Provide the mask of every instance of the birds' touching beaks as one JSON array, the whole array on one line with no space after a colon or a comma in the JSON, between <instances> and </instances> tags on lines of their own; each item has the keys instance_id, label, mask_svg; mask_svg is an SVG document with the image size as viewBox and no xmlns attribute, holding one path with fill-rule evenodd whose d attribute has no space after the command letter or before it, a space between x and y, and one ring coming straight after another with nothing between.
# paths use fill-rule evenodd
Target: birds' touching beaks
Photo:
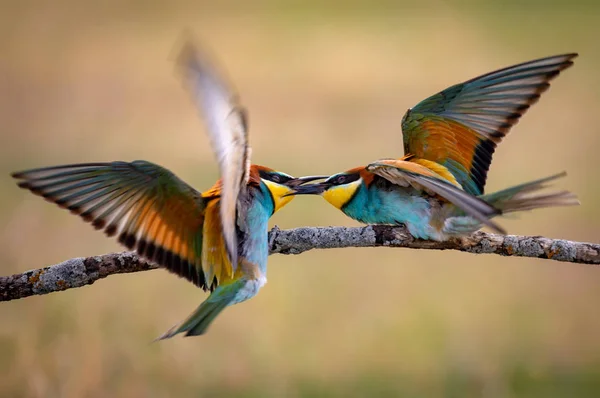
<instances>
[{"instance_id":1,"label":"birds' touching beaks","mask_svg":"<svg viewBox=\"0 0 600 398\"><path fill-rule=\"evenodd\" d=\"M379 224L405 224L415 238L445 240L453 236L468 234L486 226L501 234L506 232L491 218L502 214L545 207L579 205L575 195L567 191L540 193L552 181L567 174L561 173L486 195L484 189L490 164L496 147L529 108L550 87L550 82L563 70L571 66L577 54L572 53L534 60L498 70L450 87L426 99L407 111L402 120L402 129L405 155L399 159L381 159L364 166L333 175L322 182L297 188L293 194L305 194L322 195L327 201L350 217L364 223Z\"/></svg>"},{"instance_id":2,"label":"birds' touching beaks","mask_svg":"<svg viewBox=\"0 0 600 398\"><path fill-rule=\"evenodd\" d=\"M188 336L203 334L214 318L225 308L253 297L266 282L268 247L268 218L290 201L292 189L322 176L296 178L263 166L250 165L250 149L248 142L247 119L234 91L205 53L188 38L182 47L177 60L178 69L205 121L213 150L218 161L221 179L211 188L201 194L164 167L145 161L75 164L35 169L14 173L13 177L19 180L18 185L78 215L128 248L136 250L141 257L154 262L212 293L188 318L165 333L159 339L168 338L182 332Z\"/></svg>"},{"instance_id":3,"label":"birds' touching beaks","mask_svg":"<svg viewBox=\"0 0 600 398\"><path fill-rule=\"evenodd\" d=\"M327 201L350 217L364 223L381 224L405 224L413 236L424 239L444 240L457 235L467 234L486 226L498 232L505 231L491 219L502 214L545 207L579 204L574 194L566 191L539 193L565 172L489 194L484 193L488 170L496 147L519 119L549 86L549 82L572 64L576 54L567 54L535 60L499 70L453 86L425 100L406 112L402 120L405 156L399 159L384 159L331 176L309 176L297 178L263 166L251 165L247 116L236 93L214 62L187 37L181 47L176 66L204 120L221 177L213 187L201 193L161 166L145 161L73 164L35 169L14 173L19 186L71 211L148 260L154 262L211 293L201 305L184 320L158 338L165 339L180 333L190 336L203 334L214 319L227 307L254 297L266 282L268 247L268 219L299 194L322 195ZM324 182L305 185L318 179Z\"/></svg>"}]
</instances>

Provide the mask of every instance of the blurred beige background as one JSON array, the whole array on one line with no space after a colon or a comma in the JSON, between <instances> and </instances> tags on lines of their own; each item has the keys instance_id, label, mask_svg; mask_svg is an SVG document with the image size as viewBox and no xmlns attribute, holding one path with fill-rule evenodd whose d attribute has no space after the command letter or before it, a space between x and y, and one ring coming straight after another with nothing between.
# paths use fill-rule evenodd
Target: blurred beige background
<instances>
[{"instance_id":1,"label":"blurred beige background","mask_svg":"<svg viewBox=\"0 0 600 398\"><path fill-rule=\"evenodd\" d=\"M542 210L501 221L509 232L599 242L598 149L600 142L600 2L516 2L421 1L243 2L183 1L166 2L116 1L89 3L62 1L5 1L0 4L0 274L7 275L81 256L122 250L120 246L71 215L16 187L8 173L25 168L76 162L147 159L167 167L200 190L210 187L218 173L201 121L172 69L171 50L184 26L193 29L216 54L238 88L249 111L254 161L296 175L338 172L379 158L403 155L400 121L407 107L448 86L498 68L544 56L573 51L581 53L574 67L564 73L497 150L489 177L488 192L564 170L570 174L559 185L579 194L582 207ZM203 338L179 338L155 344L148 343L195 308L205 295L192 285L161 270L111 277L88 287L0 304L0 396L17 397L380 396L437 397L591 397L600 395L600 268L532 259L392 249L344 249L269 258L269 282L255 299L224 311ZM276 215L271 222L285 228L309 225L358 225L318 197L302 197Z\"/></svg>"}]
</instances>

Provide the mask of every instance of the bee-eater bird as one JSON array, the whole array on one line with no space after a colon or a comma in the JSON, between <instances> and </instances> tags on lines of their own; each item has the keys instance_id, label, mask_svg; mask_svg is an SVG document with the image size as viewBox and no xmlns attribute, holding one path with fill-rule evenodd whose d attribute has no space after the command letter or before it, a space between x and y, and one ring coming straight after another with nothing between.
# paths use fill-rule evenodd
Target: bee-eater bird
<instances>
[{"instance_id":1,"label":"bee-eater bird","mask_svg":"<svg viewBox=\"0 0 600 398\"><path fill-rule=\"evenodd\" d=\"M78 215L98 229L103 229L107 236L116 236L120 243L147 259L190 281L202 289L211 291L210 295L188 318L165 333L159 339L169 338L179 333L191 336L203 334L213 319L226 307L253 298L266 282L268 247L268 219L289 202L292 196L285 196L292 188L321 177L296 178L263 166L250 165L246 115L230 85L202 50L186 40L177 59L177 67L204 117L211 143L219 164L221 179L206 192L200 193L163 167L146 161L77 164L42 168L13 173L13 177L22 180L17 184Z\"/></svg>"},{"instance_id":2,"label":"bee-eater bird","mask_svg":"<svg viewBox=\"0 0 600 398\"><path fill-rule=\"evenodd\" d=\"M325 181L296 188L294 194L321 194L327 201L353 219L370 224L404 224L414 237L442 241L454 236L472 233L485 225L501 233L506 232L490 218L503 214L544 207L575 205L579 203L575 195L567 191L539 193L550 182L566 174L562 173L484 195L484 188L492 156L497 146L521 117L549 86L549 82L563 70L571 66L577 54L572 53L539 59L498 70L450 87L426 99L407 111L402 120L402 127L405 156L399 159L384 159L331 176Z\"/></svg>"}]
</instances>

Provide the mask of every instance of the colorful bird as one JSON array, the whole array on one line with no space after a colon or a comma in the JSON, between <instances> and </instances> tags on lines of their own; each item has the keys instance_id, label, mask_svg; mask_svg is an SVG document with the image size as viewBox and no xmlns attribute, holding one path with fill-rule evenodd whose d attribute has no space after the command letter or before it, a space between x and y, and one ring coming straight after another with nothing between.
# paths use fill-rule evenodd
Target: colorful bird
<instances>
[{"instance_id":1,"label":"colorful bird","mask_svg":"<svg viewBox=\"0 0 600 398\"><path fill-rule=\"evenodd\" d=\"M405 224L413 237L442 241L454 236L472 233L485 225L500 233L506 232L490 219L498 215L544 207L575 205L579 204L575 195L567 191L539 193L548 183L567 174L562 173L516 186L490 194L484 194L487 173L496 147L529 108L550 86L549 82L563 70L571 66L577 54L565 54L531 61L498 70L448 88L426 99L405 113L402 125L405 156L399 159L384 159L331 176L325 181L296 188L293 194L321 194L327 201L353 219L370 224Z\"/></svg>"},{"instance_id":2,"label":"colorful bird","mask_svg":"<svg viewBox=\"0 0 600 398\"><path fill-rule=\"evenodd\" d=\"M186 319L158 338L169 338L179 333L191 336L203 334L217 315L226 307L253 298L266 282L268 247L268 219L291 200L293 196L284 196L293 188L322 176L296 178L263 166L250 165L246 115L233 90L204 53L188 40L182 47L177 63L184 80L203 114L220 169L221 179L208 191L200 193L163 167L146 161L77 164L42 168L13 173L13 177L22 180L17 184L78 215L98 229L103 229L108 236L116 236L119 242L130 249L135 249L140 256L155 263L211 292L207 299Z\"/></svg>"}]
</instances>

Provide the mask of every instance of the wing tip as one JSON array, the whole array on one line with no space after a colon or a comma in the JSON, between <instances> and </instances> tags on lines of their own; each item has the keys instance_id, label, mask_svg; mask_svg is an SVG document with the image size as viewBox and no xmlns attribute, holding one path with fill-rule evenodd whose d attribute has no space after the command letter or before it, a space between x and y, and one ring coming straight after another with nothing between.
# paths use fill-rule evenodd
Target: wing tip
<instances>
[{"instance_id":1,"label":"wing tip","mask_svg":"<svg viewBox=\"0 0 600 398\"><path fill-rule=\"evenodd\" d=\"M28 171L18 171L14 172L11 172L10 175L12 178L17 179L24 179L27 172Z\"/></svg>"},{"instance_id":2,"label":"wing tip","mask_svg":"<svg viewBox=\"0 0 600 398\"><path fill-rule=\"evenodd\" d=\"M197 73L201 73L213 76L222 81L224 85L230 87L230 91L235 92L226 72L222 66L217 62L217 58L208 46L201 40L197 36L189 27L184 28L172 49L170 58L174 61L176 70L181 76L186 77L190 70L194 70Z\"/></svg>"},{"instance_id":3,"label":"wing tip","mask_svg":"<svg viewBox=\"0 0 600 398\"><path fill-rule=\"evenodd\" d=\"M31 190L34 194L37 192L34 192L34 186L31 185L30 181L19 181L17 184L18 187L22 189L26 189ZM24 178L22 177L13 177L16 178Z\"/></svg>"},{"instance_id":4,"label":"wing tip","mask_svg":"<svg viewBox=\"0 0 600 398\"><path fill-rule=\"evenodd\" d=\"M172 58L174 58L175 64L177 68L180 72L191 66L196 67L197 60L196 60L198 49L195 43L195 39L191 31L184 30L181 37L174 47L172 51Z\"/></svg>"},{"instance_id":5,"label":"wing tip","mask_svg":"<svg viewBox=\"0 0 600 398\"><path fill-rule=\"evenodd\" d=\"M118 242L123 245L130 250L133 250L136 244L136 238L134 234L127 233L127 231L124 231L119 234L118 238Z\"/></svg>"}]
</instances>

